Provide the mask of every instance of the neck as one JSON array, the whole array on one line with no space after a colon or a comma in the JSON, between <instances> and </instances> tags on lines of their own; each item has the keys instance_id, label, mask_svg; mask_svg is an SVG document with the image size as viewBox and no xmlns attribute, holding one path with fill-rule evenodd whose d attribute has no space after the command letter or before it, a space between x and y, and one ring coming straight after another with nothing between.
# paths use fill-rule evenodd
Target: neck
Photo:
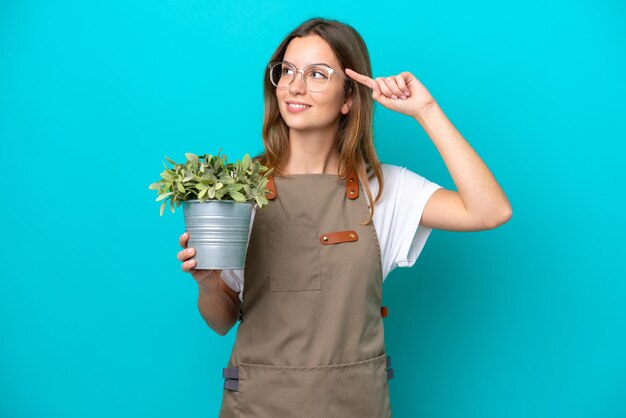
<instances>
[{"instance_id":1,"label":"neck","mask_svg":"<svg viewBox=\"0 0 626 418\"><path fill-rule=\"evenodd\" d=\"M285 174L319 174L323 173L328 174L339 175L340 158L335 146L335 138L338 127L333 127L324 131L297 131L290 128L289 137L289 145L287 161L284 167Z\"/></svg>"}]
</instances>

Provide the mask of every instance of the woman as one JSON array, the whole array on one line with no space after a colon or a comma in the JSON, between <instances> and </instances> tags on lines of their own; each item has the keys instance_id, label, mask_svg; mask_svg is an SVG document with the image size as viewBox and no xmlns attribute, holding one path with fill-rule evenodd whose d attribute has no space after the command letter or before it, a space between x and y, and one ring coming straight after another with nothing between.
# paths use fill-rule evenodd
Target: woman
<instances>
[{"instance_id":1,"label":"woman","mask_svg":"<svg viewBox=\"0 0 626 418\"><path fill-rule=\"evenodd\" d=\"M408 71L389 77L372 78L368 52L362 38L353 28L340 22L318 18L306 21L289 34L271 57L265 76L265 115L263 133L265 153L257 158L274 170L268 189L269 206L256 212L246 258L244 284L242 271L195 270L192 247L177 253L184 271L190 272L199 285L199 308L208 325L222 336L241 319L228 365L223 371L224 387L220 417L391 417L388 387L393 371L385 348L383 330L382 281L395 266L412 266L432 228L459 231L472 231L494 228L511 218L511 205L487 167L449 121L425 87ZM387 108L413 117L425 129L443 158L459 191L447 190L401 167L379 164L372 140L373 100ZM187 233L180 237L180 245L186 249Z\"/></svg>"}]
</instances>

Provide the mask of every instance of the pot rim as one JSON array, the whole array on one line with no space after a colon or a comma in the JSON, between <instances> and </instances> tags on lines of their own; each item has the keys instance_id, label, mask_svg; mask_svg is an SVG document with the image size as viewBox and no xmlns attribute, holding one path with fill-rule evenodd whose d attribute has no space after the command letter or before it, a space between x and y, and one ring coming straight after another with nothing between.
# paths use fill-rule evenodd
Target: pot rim
<instances>
[{"instance_id":1,"label":"pot rim","mask_svg":"<svg viewBox=\"0 0 626 418\"><path fill-rule=\"evenodd\" d=\"M254 205L257 203L249 202L237 202L233 200L220 200L210 199L206 201L202 201L198 199L187 199L189 200L184 200L181 202L186 203L190 202L197 203L218 203L239 204L250 205Z\"/></svg>"}]
</instances>

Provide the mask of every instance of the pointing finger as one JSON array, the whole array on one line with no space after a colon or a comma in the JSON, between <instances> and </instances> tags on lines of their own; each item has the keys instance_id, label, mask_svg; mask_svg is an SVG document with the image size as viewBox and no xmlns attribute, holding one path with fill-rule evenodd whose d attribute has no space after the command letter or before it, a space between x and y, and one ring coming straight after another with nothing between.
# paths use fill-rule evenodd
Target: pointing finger
<instances>
[{"instance_id":1,"label":"pointing finger","mask_svg":"<svg viewBox=\"0 0 626 418\"><path fill-rule=\"evenodd\" d=\"M348 68L346 68L345 73L350 77L356 81L370 88L375 90L375 84L376 84L373 79L365 75L360 74Z\"/></svg>"}]
</instances>

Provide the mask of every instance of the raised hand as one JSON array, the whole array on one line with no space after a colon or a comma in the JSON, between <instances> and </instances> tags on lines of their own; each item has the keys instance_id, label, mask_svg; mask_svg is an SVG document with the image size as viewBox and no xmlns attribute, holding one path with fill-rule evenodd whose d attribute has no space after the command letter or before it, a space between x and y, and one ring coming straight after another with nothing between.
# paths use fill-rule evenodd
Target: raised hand
<instances>
[{"instance_id":1,"label":"raised hand","mask_svg":"<svg viewBox=\"0 0 626 418\"><path fill-rule=\"evenodd\" d=\"M372 89L372 98L385 107L403 114L415 117L435 103L435 100L425 87L414 75L407 71L402 72L397 75L388 77L378 77L373 79L365 75L360 74L350 69L346 68L345 72L352 79Z\"/></svg>"}]
</instances>

